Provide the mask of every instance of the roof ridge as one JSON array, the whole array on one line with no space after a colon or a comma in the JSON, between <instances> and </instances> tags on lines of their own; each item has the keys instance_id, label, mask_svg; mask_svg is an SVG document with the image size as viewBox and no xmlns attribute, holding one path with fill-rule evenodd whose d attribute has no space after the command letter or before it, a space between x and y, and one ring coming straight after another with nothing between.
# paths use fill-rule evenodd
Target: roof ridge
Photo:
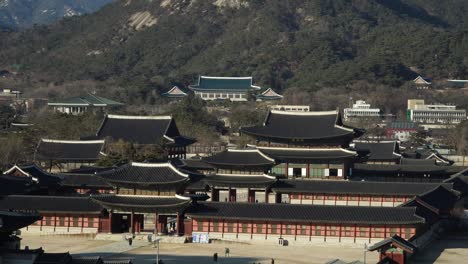
<instances>
[{"instance_id":1,"label":"roof ridge","mask_svg":"<svg viewBox=\"0 0 468 264\"><path fill-rule=\"evenodd\" d=\"M313 116L332 115L337 115L338 113L338 111L336 110L324 111L312 111L306 112L300 111L292 111L274 110L270 110L270 113L274 114L287 115L307 116Z\"/></svg>"},{"instance_id":2,"label":"roof ridge","mask_svg":"<svg viewBox=\"0 0 468 264\"><path fill-rule=\"evenodd\" d=\"M252 76L248 77L247 76L241 77L234 77L218 76L207 76L201 75L200 78L209 79L253 79L253 77Z\"/></svg>"},{"instance_id":3,"label":"roof ridge","mask_svg":"<svg viewBox=\"0 0 468 264\"><path fill-rule=\"evenodd\" d=\"M42 138L41 141L49 143L56 143L73 144L90 144L105 143L105 140L64 140L48 139Z\"/></svg>"},{"instance_id":4,"label":"roof ridge","mask_svg":"<svg viewBox=\"0 0 468 264\"><path fill-rule=\"evenodd\" d=\"M147 120L168 120L172 119L172 116L170 115L151 116L141 116L125 115L121 115L109 114L105 117L111 119L128 119Z\"/></svg>"}]
</instances>

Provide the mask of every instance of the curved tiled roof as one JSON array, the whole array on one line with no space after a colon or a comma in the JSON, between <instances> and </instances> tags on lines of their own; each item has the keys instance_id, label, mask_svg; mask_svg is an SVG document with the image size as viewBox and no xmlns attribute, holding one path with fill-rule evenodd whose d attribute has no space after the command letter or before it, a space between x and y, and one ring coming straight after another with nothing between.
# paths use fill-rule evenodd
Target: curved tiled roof
<instances>
[{"instance_id":1,"label":"curved tiled roof","mask_svg":"<svg viewBox=\"0 0 468 264\"><path fill-rule=\"evenodd\" d=\"M64 140L60 140L42 139L39 144L36 151L35 158L41 160L64 160L69 161L74 160L85 161L95 161L100 159L101 155L104 145L104 140L82 140L78 141Z\"/></svg>"},{"instance_id":2,"label":"curved tiled roof","mask_svg":"<svg viewBox=\"0 0 468 264\"><path fill-rule=\"evenodd\" d=\"M205 162L213 165L242 166L267 166L275 164L275 161L258 150L257 149L249 150L251 149L241 150L236 150L228 149L228 150L218 153L212 156L206 157L202 159Z\"/></svg>"},{"instance_id":3,"label":"curved tiled roof","mask_svg":"<svg viewBox=\"0 0 468 264\"><path fill-rule=\"evenodd\" d=\"M43 218L39 215L35 213L25 213L17 212L1 211L0 209L0 218L2 222L0 226L0 234L6 232L11 232L22 228L28 226L33 223Z\"/></svg>"},{"instance_id":4,"label":"curved tiled roof","mask_svg":"<svg viewBox=\"0 0 468 264\"><path fill-rule=\"evenodd\" d=\"M158 212L162 212L162 210L169 211L178 210L187 207L191 202L190 198L179 196L172 197L154 196L123 195L94 195L90 197L105 208L112 209L120 209L124 210L129 209L136 209L139 211L144 211L153 212L158 209Z\"/></svg>"},{"instance_id":5,"label":"curved tiled roof","mask_svg":"<svg viewBox=\"0 0 468 264\"><path fill-rule=\"evenodd\" d=\"M102 139L109 137L116 141L121 140L138 144L155 144L159 143L174 144L182 146L190 145L195 142L195 140L181 136L175 122L171 116L131 116L111 115L107 115L104 120L96 136Z\"/></svg>"},{"instance_id":6,"label":"curved tiled roof","mask_svg":"<svg viewBox=\"0 0 468 264\"><path fill-rule=\"evenodd\" d=\"M282 221L313 223L331 223L338 224L345 223L358 224L362 223L369 224L398 224L407 225L424 223L425 219L416 214L416 207L369 207L347 206L306 205L284 204L235 203L216 202L203 202L189 209L186 215L196 218L227 219L242 220Z\"/></svg>"},{"instance_id":7,"label":"curved tiled roof","mask_svg":"<svg viewBox=\"0 0 468 264\"><path fill-rule=\"evenodd\" d=\"M325 140L344 138L352 139L355 134L354 130L343 126L340 116L338 111L316 112L293 112L272 110L268 114L263 126L241 128L241 131L246 134L260 137L284 139Z\"/></svg>"},{"instance_id":8,"label":"curved tiled roof","mask_svg":"<svg viewBox=\"0 0 468 264\"><path fill-rule=\"evenodd\" d=\"M437 187L441 184L437 183L418 183L396 182L389 183L385 182L359 181L330 181L324 180L320 181L302 180L282 180L276 183L272 188L273 191L282 193L327 194L352 194L354 195L358 194L367 195L398 195L413 196L424 193ZM444 186L451 188L452 184L445 183Z\"/></svg>"},{"instance_id":9,"label":"curved tiled roof","mask_svg":"<svg viewBox=\"0 0 468 264\"><path fill-rule=\"evenodd\" d=\"M204 76L200 76L197 84L188 86L191 90L199 90L226 91L224 90L233 91L239 91L258 90L261 88L253 85L252 86L253 80L252 82L252 77L222 77Z\"/></svg>"},{"instance_id":10,"label":"curved tiled roof","mask_svg":"<svg viewBox=\"0 0 468 264\"><path fill-rule=\"evenodd\" d=\"M17 171L25 176L29 177L35 181L37 181L40 187L51 187L58 184L61 180L61 178L56 175L51 174L45 171L35 164L29 164L25 165L16 165L9 169L10 170L5 171L5 174L14 175Z\"/></svg>"},{"instance_id":11,"label":"curved tiled roof","mask_svg":"<svg viewBox=\"0 0 468 264\"><path fill-rule=\"evenodd\" d=\"M373 160L377 160L381 161L386 160L391 160L389 161L400 159L401 155L399 154L398 143L394 141L390 142L355 142L355 150L359 152L360 151L365 151L369 153L367 159L372 161Z\"/></svg>"},{"instance_id":12,"label":"curved tiled roof","mask_svg":"<svg viewBox=\"0 0 468 264\"><path fill-rule=\"evenodd\" d=\"M210 175L206 176L205 180L209 186L210 185L220 187L235 187L239 188L258 187L263 188L271 186L276 181L275 177L264 175L231 175L229 174L225 175L221 175Z\"/></svg>"},{"instance_id":13,"label":"curved tiled roof","mask_svg":"<svg viewBox=\"0 0 468 264\"><path fill-rule=\"evenodd\" d=\"M106 189L113 188L106 181L97 175L93 174L86 174L70 173L66 173L68 174L63 174L59 175L62 177L61 185L66 187L81 188L102 188Z\"/></svg>"},{"instance_id":14,"label":"curved tiled roof","mask_svg":"<svg viewBox=\"0 0 468 264\"><path fill-rule=\"evenodd\" d=\"M267 148L259 147L259 150L266 155L277 160L281 161L302 160L309 160L332 159L346 159L356 157L357 153L353 151L341 148L325 149L326 148L320 149L294 148Z\"/></svg>"},{"instance_id":15,"label":"curved tiled roof","mask_svg":"<svg viewBox=\"0 0 468 264\"><path fill-rule=\"evenodd\" d=\"M40 213L58 212L79 213L100 213L102 210L101 206L94 202L88 197L55 196L20 195L12 195L0 200L0 210L27 211L37 211Z\"/></svg>"},{"instance_id":16,"label":"curved tiled roof","mask_svg":"<svg viewBox=\"0 0 468 264\"><path fill-rule=\"evenodd\" d=\"M122 183L146 185L161 185L179 183L184 182L189 180L189 174L180 171L170 163L139 163L133 162L111 170L97 174L110 183Z\"/></svg>"}]
</instances>

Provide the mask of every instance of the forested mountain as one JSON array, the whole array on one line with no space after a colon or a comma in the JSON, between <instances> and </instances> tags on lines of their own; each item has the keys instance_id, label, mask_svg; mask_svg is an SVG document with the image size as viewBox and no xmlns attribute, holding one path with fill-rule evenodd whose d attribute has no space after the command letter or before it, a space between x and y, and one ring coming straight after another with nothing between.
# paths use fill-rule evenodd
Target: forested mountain
<instances>
[{"instance_id":1,"label":"forested mountain","mask_svg":"<svg viewBox=\"0 0 468 264\"><path fill-rule=\"evenodd\" d=\"M35 24L47 24L58 20L62 18L94 12L104 5L114 0L0 0L0 28L9 29L20 29L29 27Z\"/></svg>"},{"instance_id":2,"label":"forested mountain","mask_svg":"<svg viewBox=\"0 0 468 264\"><path fill-rule=\"evenodd\" d=\"M297 87L311 90L328 86L344 87L358 80L397 87L419 74L435 78L468 78L468 1L460 0L242 0L121 0L108 5L91 15L70 17L50 26L37 26L27 31L16 33L3 33L0 37L0 68L9 69L14 66L19 71L39 79L57 82L79 80L113 81L126 88L138 90L140 94L174 84L183 86L193 82L199 74L240 76L253 75L257 84L281 90L292 87Z\"/></svg>"}]
</instances>

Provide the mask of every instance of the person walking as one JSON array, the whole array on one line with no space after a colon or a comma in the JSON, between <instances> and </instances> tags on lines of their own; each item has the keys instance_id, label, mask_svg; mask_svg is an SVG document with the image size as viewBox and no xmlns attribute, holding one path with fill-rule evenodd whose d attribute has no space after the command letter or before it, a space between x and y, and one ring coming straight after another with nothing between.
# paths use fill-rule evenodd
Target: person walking
<instances>
[{"instance_id":1,"label":"person walking","mask_svg":"<svg viewBox=\"0 0 468 264\"><path fill-rule=\"evenodd\" d=\"M272 257L271 262L271 264L274 264L275 262L275 261Z\"/></svg>"},{"instance_id":2,"label":"person walking","mask_svg":"<svg viewBox=\"0 0 468 264\"><path fill-rule=\"evenodd\" d=\"M229 248L225 248L225 257L230 257L230 249Z\"/></svg>"},{"instance_id":3,"label":"person walking","mask_svg":"<svg viewBox=\"0 0 468 264\"><path fill-rule=\"evenodd\" d=\"M129 247L130 246L132 246L133 240L133 239L131 236L128 240Z\"/></svg>"},{"instance_id":4,"label":"person walking","mask_svg":"<svg viewBox=\"0 0 468 264\"><path fill-rule=\"evenodd\" d=\"M213 257L213 261L216 262L218 261L218 254L216 253L214 253Z\"/></svg>"}]
</instances>

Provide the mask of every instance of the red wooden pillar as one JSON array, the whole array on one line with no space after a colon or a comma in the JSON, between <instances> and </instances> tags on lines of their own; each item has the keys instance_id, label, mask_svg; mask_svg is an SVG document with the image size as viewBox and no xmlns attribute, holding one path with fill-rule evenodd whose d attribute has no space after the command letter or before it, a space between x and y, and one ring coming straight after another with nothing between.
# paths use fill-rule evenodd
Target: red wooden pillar
<instances>
[{"instance_id":1,"label":"red wooden pillar","mask_svg":"<svg viewBox=\"0 0 468 264\"><path fill-rule=\"evenodd\" d=\"M286 178L289 178L288 169L289 165L288 167L288 163L285 163L285 174Z\"/></svg>"},{"instance_id":2,"label":"red wooden pillar","mask_svg":"<svg viewBox=\"0 0 468 264\"><path fill-rule=\"evenodd\" d=\"M112 233L113 229L111 228L113 227L112 222L112 212L113 211L109 210L109 233Z\"/></svg>"},{"instance_id":3,"label":"red wooden pillar","mask_svg":"<svg viewBox=\"0 0 468 264\"><path fill-rule=\"evenodd\" d=\"M82 219L81 224L81 234L83 232L84 224L84 215L81 215L81 221Z\"/></svg>"},{"instance_id":4,"label":"red wooden pillar","mask_svg":"<svg viewBox=\"0 0 468 264\"><path fill-rule=\"evenodd\" d=\"M159 223L158 219L159 221L158 213L159 212L155 211L155 217L154 221L155 225L155 229L154 232L156 236L159 232L159 228L158 227Z\"/></svg>"},{"instance_id":5,"label":"red wooden pillar","mask_svg":"<svg viewBox=\"0 0 468 264\"><path fill-rule=\"evenodd\" d=\"M265 189L265 203L269 203L269 190Z\"/></svg>"},{"instance_id":6,"label":"red wooden pillar","mask_svg":"<svg viewBox=\"0 0 468 264\"><path fill-rule=\"evenodd\" d=\"M176 218L176 235L179 235L180 233L179 231L181 226L180 223L180 214L178 211Z\"/></svg>"},{"instance_id":7,"label":"red wooden pillar","mask_svg":"<svg viewBox=\"0 0 468 264\"><path fill-rule=\"evenodd\" d=\"M310 164L308 164L310 163L306 164L306 177L309 178L310 178Z\"/></svg>"},{"instance_id":8,"label":"red wooden pillar","mask_svg":"<svg viewBox=\"0 0 468 264\"><path fill-rule=\"evenodd\" d=\"M71 221L71 217L72 216L68 215L68 221L67 232L69 232Z\"/></svg>"},{"instance_id":9,"label":"red wooden pillar","mask_svg":"<svg viewBox=\"0 0 468 264\"><path fill-rule=\"evenodd\" d=\"M131 212L130 223L130 233L135 233L134 226L134 211L132 208Z\"/></svg>"},{"instance_id":10,"label":"red wooden pillar","mask_svg":"<svg viewBox=\"0 0 468 264\"><path fill-rule=\"evenodd\" d=\"M294 239L296 242L297 238L297 228L298 230L297 226L298 226L296 222L295 227L295 234Z\"/></svg>"},{"instance_id":11,"label":"red wooden pillar","mask_svg":"<svg viewBox=\"0 0 468 264\"><path fill-rule=\"evenodd\" d=\"M302 203L303 195L301 194L299 194L300 202L301 205Z\"/></svg>"},{"instance_id":12,"label":"red wooden pillar","mask_svg":"<svg viewBox=\"0 0 468 264\"><path fill-rule=\"evenodd\" d=\"M222 238L224 238L225 224L225 219L223 219L222 222Z\"/></svg>"},{"instance_id":13,"label":"red wooden pillar","mask_svg":"<svg viewBox=\"0 0 468 264\"><path fill-rule=\"evenodd\" d=\"M326 241L327 233L327 225L323 226L326 228L324 228L325 230L324 233L325 231L324 236L324 241Z\"/></svg>"},{"instance_id":14,"label":"red wooden pillar","mask_svg":"<svg viewBox=\"0 0 468 264\"><path fill-rule=\"evenodd\" d=\"M251 229L250 227L251 231L251 239L253 239L253 231L254 223L252 220L250 224L251 224Z\"/></svg>"},{"instance_id":15,"label":"red wooden pillar","mask_svg":"<svg viewBox=\"0 0 468 264\"><path fill-rule=\"evenodd\" d=\"M57 217L55 213L54 215L54 233L56 231L57 219Z\"/></svg>"},{"instance_id":16,"label":"red wooden pillar","mask_svg":"<svg viewBox=\"0 0 468 264\"><path fill-rule=\"evenodd\" d=\"M267 240L268 233L269 223L267 222L265 222L265 240Z\"/></svg>"},{"instance_id":17,"label":"red wooden pillar","mask_svg":"<svg viewBox=\"0 0 468 264\"><path fill-rule=\"evenodd\" d=\"M238 238L239 230L239 222L237 219L236 233L236 238Z\"/></svg>"}]
</instances>

